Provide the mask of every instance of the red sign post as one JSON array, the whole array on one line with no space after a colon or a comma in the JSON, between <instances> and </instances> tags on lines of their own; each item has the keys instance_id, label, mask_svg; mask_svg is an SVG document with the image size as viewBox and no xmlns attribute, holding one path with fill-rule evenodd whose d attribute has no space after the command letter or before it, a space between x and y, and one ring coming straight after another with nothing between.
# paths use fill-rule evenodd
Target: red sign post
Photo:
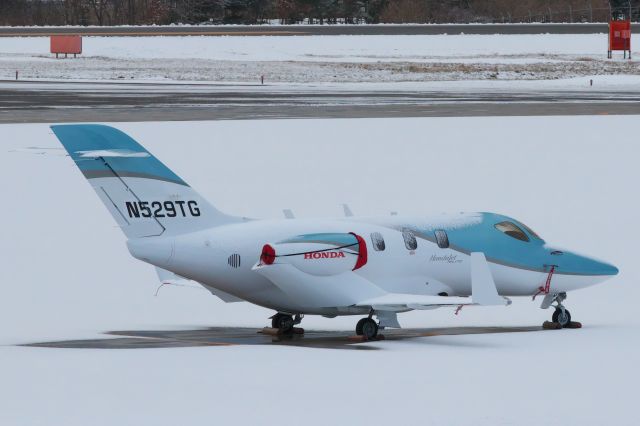
<instances>
[{"instance_id":1,"label":"red sign post","mask_svg":"<svg viewBox=\"0 0 640 426\"><path fill-rule=\"evenodd\" d=\"M609 39L608 58L612 58L612 51L618 50L624 51L624 57L626 58L627 50L629 54L629 59L631 59L631 24L630 20L611 20L609 24Z\"/></svg>"}]
</instances>

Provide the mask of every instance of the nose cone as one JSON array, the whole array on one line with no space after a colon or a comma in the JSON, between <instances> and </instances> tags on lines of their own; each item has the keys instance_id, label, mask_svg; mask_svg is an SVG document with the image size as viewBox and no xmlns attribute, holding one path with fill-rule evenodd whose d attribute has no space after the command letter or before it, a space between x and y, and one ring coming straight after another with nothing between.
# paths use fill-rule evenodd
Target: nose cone
<instances>
[{"instance_id":1,"label":"nose cone","mask_svg":"<svg viewBox=\"0 0 640 426\"><path fill-rule=\"evenodd\" d=\"M557 264L559 271L581 275L596 276L613 276L617 275L619 271L618 268L611 264L585 256L580 255L573 253L564 252L561 256L551 256L558 260Z\"/></svg>"},{"instance_id":2,"label":"nose cone","mask_svg":"<svg viewBox=\"0 0 640 426\"><path fill-rule=\"evenodd\" d=\"M588 275L609 276L613 276L617 275L619 271L618 268L611 264L588 258L585 258L584 262L586 266L585 270Z\"/></svg>"}]
</instances>

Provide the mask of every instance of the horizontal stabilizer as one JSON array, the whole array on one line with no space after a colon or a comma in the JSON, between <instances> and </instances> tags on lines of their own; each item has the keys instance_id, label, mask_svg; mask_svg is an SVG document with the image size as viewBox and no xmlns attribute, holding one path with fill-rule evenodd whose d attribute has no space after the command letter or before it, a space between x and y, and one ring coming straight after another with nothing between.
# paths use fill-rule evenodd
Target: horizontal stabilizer
<instances>
[{"instance_id":1,"label":"horizontal stabilizer","mask_svg":"<svg viewBox=\"0 0 640 426\"><path fill-rule=\"evenodd\" d=\"M161 283L166 284L173 284L190 281L190 280L184 277L178 275L170 271L157 267L155 267L156 273Z\"/></svg>"},{"instance_id":2,"label":"horizontal stabilizer","mask_svg":"<svg viewBox=\"0 0 640 426\"><path fill-rule=\"evenodd\" d=\"M196 281L193 281L167 270L157 267L155 268L156 272L162 284L177 285L184 285L190 282L195 282L201 285L215 296L227 303L243 302L244 300L225 292L210 286L205 285Z\"/></svg>"},{"instance_id":3,"label":"horizontal stabilizer","mask_svg":"<svg viewBox=\"0 0 640 426\"><path fill-rule=\"evenodd\" d=\"M205 285L204 285L200 283L202 285L214 295L226 303L231 303L244 302L245 300L232 295L216 288Z\"/></svg>"},{"instance_id":4,"label":"horizontal stabilizer","mask_svg":"<svg viewBox=\"0 0 640 426\"><path fill-rule=\"evenodd\" d=\"M143 151L135 151L124 149L113 149L111 150L94 150L76 151L76 154L83 158L115 157L126 158L143 158L150 157L150 153Z\"/></svg>"}]
</instances>

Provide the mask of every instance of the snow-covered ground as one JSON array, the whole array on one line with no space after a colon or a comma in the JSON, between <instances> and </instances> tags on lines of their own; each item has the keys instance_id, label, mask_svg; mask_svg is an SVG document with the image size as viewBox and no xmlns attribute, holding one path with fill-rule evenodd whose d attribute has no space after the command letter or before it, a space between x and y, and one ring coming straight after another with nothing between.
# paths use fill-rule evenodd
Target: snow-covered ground
<instances>
[{"instance_id":1,"label":"snow-covered ground","mask_svg":"<svg viewBox=\"0 0 640 426\"><path fill-rule=\"evenodd\" d=\"M264 74L267 82L302 83L325 82L389 82L488 79L552 79L605 74L640 74L637 62L618 59L606 60L607 34L560 35L556 34L528 35L456 35L341 36L185 37L84 37L83 55L79 59L55 60L49 52L49 39L45 37L7 38L0 39L0 78L14 78L16 69L23 78L64 79L208 81L255 82Z\"/></svg>"},{"instance_id":2,"label":"snow-covered ground","mask_svg":"<svg viewBox=\"0 0 640 426\"><path fill-rule=\"evenodd\" d=\"M447 211L496 211L519 218L549 242L607 260L620 268L620 275L602 285L570 294L566 304L584 329L493 335L425 337L412 340L370 343L378 352L266 346L245 346L123 350L55 349L16 347L15 343L93 337L105 330L187 328L218 325L262 327L272 312L247 304L225 304L201 289L167 287L154 297L158 283L152 268L129 257L120 231L73 163L65 156L28 154L20 150L32 146L56 148L60 146L46 124L0 125L2 186L2 296L0 300L0 425L223 424L326 423L470 425L637 425L635 384L640 380L637 358L639 343L637 246L640 236L637 220L638 145L634 126L638 116L596 116L592 117L532 117L238 121L118 124L221 209L245 217L280 217L282 208L292 208L298 217L341 214L340 203L348 202L356 214L426 214ZM539 325L551 315L527 299L517 299L511 307L465 309L456 317L451 309L402 314L399 321L406 327L481 325ZM306 318L303 326L309 329L353 329L354 318Z\"/></svg>"}]
</instances>

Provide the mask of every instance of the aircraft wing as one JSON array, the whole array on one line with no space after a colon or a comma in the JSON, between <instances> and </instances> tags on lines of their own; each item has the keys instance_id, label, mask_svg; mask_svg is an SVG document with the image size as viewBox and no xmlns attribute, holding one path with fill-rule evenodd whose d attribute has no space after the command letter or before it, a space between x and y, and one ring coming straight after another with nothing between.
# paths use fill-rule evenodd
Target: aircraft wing
<instances>
[{"instance_id":1,"label":"aircraft wing","mask_svg":"<svg viewBox=\"0 0 640 426\"><path fill-rule=\"evenodd\" d=\"M347 271L337 274L324 276L307 273L288 263L278 263L267 265L258 263L253 267L254 271L264 276L303 306L312 307L340 307L344 306L369 307L378 311L404 311L414 309L433 309L446 306L477 305L485 306L496 305L509 305L511 301L499 295L488 264L483 253L471 253L471 297L456 297L429 295L419 295L387 292L353 271Z\"/></svg>"},{"instance_id":2,"label":"aircraft wing","mask_svg":"<svg viewBox=\"0 0 640 426\"><path fill-rule=\"evenodd\" d=\"M433 309L438 307L451 306L477 305L482 306L509 305L512 301L499 295L485 256L482 252L472 252L471 257L471 297L455 297L428 295L418 295L394 293L388 293L384 295L360 301L354 306L369 307L375 310L386 311L398 311L406 309Z\"/></svg>"},{"instance_id":3,"label":"aircraft wing","mask_svg":"<svg viewBox=\"0 0 640 426\"><path fill-rule=\"evenodd\" d=\"M410 309L420 310L433 309L440 307L468 305L474 304L471 298L467 297L452 297L442 296L420 295L393 293L387 293L387 294L369 299L363 300L355 304L355 306L362 307L370 307L375 310L386 311L400 311Z\"/></svg>"}]
</instances>

